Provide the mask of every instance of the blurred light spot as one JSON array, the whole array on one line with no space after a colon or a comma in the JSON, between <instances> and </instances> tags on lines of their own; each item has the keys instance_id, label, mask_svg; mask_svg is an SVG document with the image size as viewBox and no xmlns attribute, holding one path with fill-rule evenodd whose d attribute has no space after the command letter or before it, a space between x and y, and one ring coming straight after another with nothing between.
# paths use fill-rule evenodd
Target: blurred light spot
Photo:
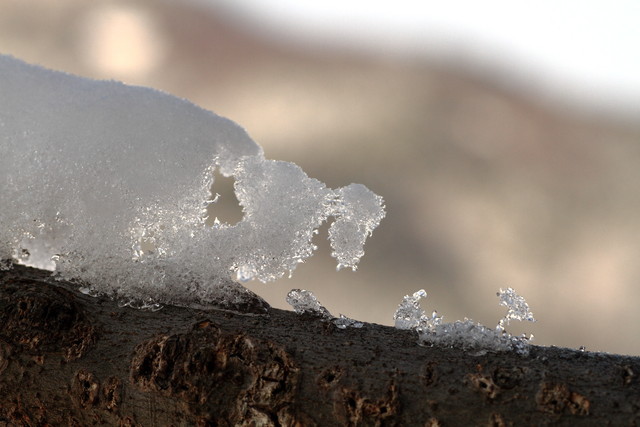
<instances>
[{"instance_id":1,"label":"blurred light spot","mask_svg":"<svg viewBox=\"0 0 640 427\"><path fill-rule=\"evenodd\" d=\"M164 55L164 45L153 16L146 10L123 5L106 5L91 10L82 23L81 32L81 39L85 41L81 47L83 56L89 65L101 74L109 77L126 78L134 78L143 76L154 70L160 63Z\"/></svg>"}]
</instances>

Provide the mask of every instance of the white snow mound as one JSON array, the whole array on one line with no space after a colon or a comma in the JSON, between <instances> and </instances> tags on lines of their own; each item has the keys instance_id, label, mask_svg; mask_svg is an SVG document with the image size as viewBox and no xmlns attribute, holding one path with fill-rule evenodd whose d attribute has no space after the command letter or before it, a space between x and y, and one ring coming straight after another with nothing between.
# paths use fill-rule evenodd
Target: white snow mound
<instances>
[{"instance_id":1,"label":"white snow mound","mask_svg":"<svg viewBox=\"0 0 640 427\"><path fill-rule=\"evenodd\" d=\"M330 217L336 218L329 232L334 255L340 266L355 268L363 252L364 242L384 216L383 199L357 183L335 190L308 176L295 164L265 159L261 148L235 123L178 98L149 88L134 87L113 81L95 81L30 65L11 57L0 55L0 260L12 258L31 265L50 268L62 277L90 283L94 292L170 303L188 298L200 302L217 294L211 290L235 276L242 280L272 281L288 273L315 251L311 240L316 229ZM217 223L212 227L204 223L215 171L235 178L235 192L245 215L237 225Z\"/></svg>"}]
</instances>

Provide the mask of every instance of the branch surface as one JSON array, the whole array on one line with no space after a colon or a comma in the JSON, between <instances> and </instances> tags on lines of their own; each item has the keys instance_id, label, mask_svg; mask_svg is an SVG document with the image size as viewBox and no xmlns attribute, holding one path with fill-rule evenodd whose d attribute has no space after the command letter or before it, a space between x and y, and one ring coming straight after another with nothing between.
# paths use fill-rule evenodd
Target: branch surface
<instances>
[{"instance_id":1,"label":"branch surface","mask_svg":"<svg viewBox=\"0 0 640 427\"><path fill-rule=\"evenodd\" d=\"M269 307L267 314L246 314L216 309L203 310L168 306L155 312L122 307L106 297L94 298L77 292L78 285L53 280L48 272L17 265L0 273L0 425L119 425L123 426L240 425L294 426L331 425L398 425L443 426L478 425L633 425L640 422L640 358L533 346L528 357L510 353L491 353L477 357L458 349L418 347L416 333L368 323L361 328L340 329L330 322Z\"/></svg>"}]
</instances>

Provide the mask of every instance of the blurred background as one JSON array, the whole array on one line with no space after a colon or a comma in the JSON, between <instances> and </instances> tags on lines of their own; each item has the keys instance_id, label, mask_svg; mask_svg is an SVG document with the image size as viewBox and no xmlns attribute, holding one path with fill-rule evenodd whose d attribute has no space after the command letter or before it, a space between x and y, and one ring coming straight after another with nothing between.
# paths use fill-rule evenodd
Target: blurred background
<instances>
[{"instance_id":1,"label":"blurred background","mask_svg":"<svg viewBox=\"0 0 640 427\"><path fill-rule=\"evenodd\" d=\"M640 355L640 59L640 4L633 2L575 1L526 3L496 0L345 2L326 0L314 5L305 2L266 0L141 0L135 1L25 0L0 2L0 51L43 66L86 76L154 87L187 99L241 124L264 149L267 157L295 162L311 176L335 188L354 182L362 183L386 199L387 217L368 242L358 272L336 271L323 228L317 240L319 251L288 280L247 285L276 307L289 308L284 299L290 288L310 289L336 317L339 313L361 320L388 325L401 298L423 287L430 294L422 306L429 312L435 309L449 321L468 317L492 327L504 314L495 292L510 286L526 298L539 322L509 327L511 333L533 332L538 344ZM221 182L215 190L223 195L217 216L231 224L242 217L228 182Z\"/></svg>"}]
</instances>

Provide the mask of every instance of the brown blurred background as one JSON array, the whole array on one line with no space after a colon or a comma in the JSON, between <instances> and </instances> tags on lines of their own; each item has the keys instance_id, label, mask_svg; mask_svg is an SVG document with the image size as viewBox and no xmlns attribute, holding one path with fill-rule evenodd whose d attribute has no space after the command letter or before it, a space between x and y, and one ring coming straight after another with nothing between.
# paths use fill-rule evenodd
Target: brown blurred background
<instances>
[{"instance_id":1,"label":"brown blurred background","mask_svg":"<svg viewBox=\"0 0 640 427\"><path fill-rule=\"evenodd\" d=\"M288 308L283 298L291 288L311 289L333 314L391 325L393 312L403 296L424 287L430 296L423 306L429 312L435 308L450 321L469 317L493 327L504 313L495 294L500 287L511 286L526 298L539 322L510 328L511 332L534 332L538 344L640 355L640 291L637 283L640 278L640 126L633 113L622 120L553 102L562 96L529 96L537 91L511 78L509 70L472 67L461 51L444 60L327 44L307 45L295 35L273 37L232 7L204 1L134 1L31 0L0 2L0 51L31 62L85 76L118 80L153 87L183 97L241 124L264 149L268 158L297 162L309 175L335 187L359 181L386 199L387 217L368 243L358 272L337 271L328 251L325 226L316 243L321 247L314 257L295 271L292 279L267 284L253 283L247 285L277 307ZM219 217L232 223L240 218L227 184L217 189L229 205L220 207Z\"/></svg>"}]
</instances>

